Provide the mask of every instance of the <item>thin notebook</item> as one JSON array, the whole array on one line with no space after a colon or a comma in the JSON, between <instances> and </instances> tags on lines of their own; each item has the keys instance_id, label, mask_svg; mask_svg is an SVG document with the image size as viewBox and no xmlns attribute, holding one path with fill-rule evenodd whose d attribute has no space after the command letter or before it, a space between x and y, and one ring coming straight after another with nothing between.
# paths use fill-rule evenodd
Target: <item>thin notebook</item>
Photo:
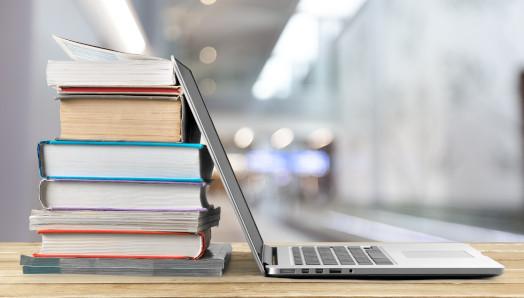
<instances>
[{"instance_id":1,"label":"thin notebook","mask_svg":"<svg viewBox=\"0 0 524 298\"><path fill-rule=\"evenodd\" d=\"M40 258L24 255L21 256L20 263L23 267L23 274L95 274L128 275L159 276L221 276L229 263L231 256L232 248L230 244L217 244L215 243L210 245L204 256L198 260L184 259L133 259L111 258Z\"/></svg>"}]
</instances>

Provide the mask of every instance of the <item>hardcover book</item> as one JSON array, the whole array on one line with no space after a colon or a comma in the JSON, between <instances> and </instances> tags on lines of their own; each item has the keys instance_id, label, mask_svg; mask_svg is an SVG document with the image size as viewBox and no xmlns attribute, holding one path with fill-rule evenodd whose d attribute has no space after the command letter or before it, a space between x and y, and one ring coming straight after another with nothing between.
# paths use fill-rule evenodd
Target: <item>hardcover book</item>
<instances>
[{"instance_id":1,"label":"hardcover book","mask_svg":"<svg viewBox=\"0 0 524 298\"><path fill-rule=\"evenodd\" d=\"M41 142L38 147L39 166L41 177L51 179L116 180L151 181L204 182L210 179L213 164L206 147L200 144L151 142L128 142L51 140Z\"/></svg>"},{"instance_id":2,"label":"hardcover book","mask_svg":"<svg viewBox=\"0 0 524 298\"><path fill-rule=\"evenodd\" d=\"M42 236L42 245L39 252L32 255L36 257L46 257L105 258L129 258L174 259L198 259L205 253L211 238L211 230L195 233L157 231L124 230L37 230Z\"/></svg>"},{"instance_id":3,"label":"hardcover book","mask_svg":"<svg viewBox=\"0 0 524 298\"><path fill-rule=\"evenodd\" d=\"M178 142L195 143L200 142L200 133L196 127L192 114L182 96L169 96L130 94L61 94L57 97L60 101L60 139L89 140L136 141Z\"/></svg>"},{"instance_id":4,"label":"hardcover book","mask_svg":"<svg viewBox=\"0 0 524 298\"><path fill-rule=\"evenodd\" d=\"M207 183L184 183L165 181L93 180L82 180L78 179L68 180L51 180L43 179L40 184L40 202L44 208L54 210L138 210L163 211L205 211L209 206L206 196Z\"/></svg>"}]
</instances>

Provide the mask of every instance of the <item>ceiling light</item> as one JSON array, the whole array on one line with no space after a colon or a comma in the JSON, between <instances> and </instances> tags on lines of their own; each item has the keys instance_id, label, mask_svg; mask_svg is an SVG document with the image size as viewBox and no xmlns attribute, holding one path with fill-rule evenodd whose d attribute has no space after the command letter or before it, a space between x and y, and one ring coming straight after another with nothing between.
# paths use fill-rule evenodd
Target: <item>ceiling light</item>
<instances>
[{"instance_id":1,"label":"ceiling light","mask_svg":"<svg viewBox=\"0 0 524 298\"><path fill-rule=\"evenodd\" d=\"M291 90L291 86L292 70L290 66L282 61L275 57L271 57L266 63L257 81L252 88L252 92L255 97L260 100L266 100L273 97L277 97L284 98L288 96Z\"/></svg>"},{"instance_id":2,"label":"ceiling light","mask_svg":"<svg viewBox=\"0 0 524 298\"><path fill-rule=\"evenodd\" d=\"M318 22L314 17L301 13L292 16L286 25L270 57L264 66L259 76L252 89L252 93L255 98L262 100L268 99L274 97L286 98L290 94L294 80L300 79L306 76L312 61L318 56Z\"/></svg>"},{"instance_id":3,"label":"ceiling light","mask_svg":"<svg viewBox=\"0 0 524 298\"><path fill-rule=\"evenodd\" d=\"M295 13L289 20L279 38L273 51L273 55L285 58L291 61L301 62L306 61L308 62L316 58L318 51L318 22L316 18L304 13Z\"/></svg>"},{"instance_id":4,"label":"ceiling light","mask_svg":"<svg viewBox=\"0 0 524 298\"><path fill-rule=\"evenodd\" d=\"M108 20L116 31L118 38L122 39L122 42L125 48L123 50L130 53L140 54L144 52L146 48L146 42L134 11L127 0L105 0L103 1L98 1L98 7L103 10L105 15L107 15Z\"/></svg>"},{"instance_id":5,"label":"ceiling light","mask_svg":"<svg viewBox=\"0 0 524 298\"><path fill-rule=\"evenodd\" d=\"M275 131L271 137L271 145L276 149L282 149L290 145L292 142L294 138L294 134L292 130L288 128L281 128L276 131Z\"/></svg>"},{"instance_id":6,"label":"ceiling light","mask_svg":"<svg viewBox=\"0 0 524 298\"><path fill-rule=\"evenodd\" d=\"M202 48L199 55L200 60L202 63L209 64L214 63L217 57L217 52L215 48L210 46L205 46L207 47Z\"/></svg>"},{"instance_id":7,"label":"ceiling light","mask_svg":"<svg viewBox=\"0 0 524 298\"><path fill-rule=\"evenodd\" d=\"M215 4L216 0L200 0L201 3L208 6L211 5Z\"/></svg>"},{"instance_id":8,"label":"ceiling light","mask_svg":"<svg viewBox=\"0 0 524 298\"><path fill-rule=\"evenodd\" d=\"M301 82L307 75L318 56L319 36L319 22L326 19L334 20L339 22L327 27L324 21L323 34L329 27L335 36L340 33L342 27L339 20L352 18L367 0L301 0L297 6L297 9L285 26L274 48L270 57L263 68L252 88L252 94L256 99L264 100L275 97L288 97L296 83ZM276 60L278 63L278 67L271 66Z\"/></svg>"},{"instance_id":9,"label":"ceiling light","mask_svg":"<svg viewBox=\"0 0 524 298\"><path fill-rule=\"evenodd\" d=\"M324 147L332 143L334 138L334 136L331 130L326 128L320 128L315 130L309 135L308 142L311 147L315 149L319 149Z\"/></svg>"},{"instance_id":10,"label":"ceiling light","mask_svg":"<svg viewBox=\"0 0 524 298\"><path fill-rule=\"evenodd\" d=\"M254 133L252 129L247 127L245 127L240 129L235 133L234 137L234 141L237 147L244 149L245 148L249 147L252 143L254 139Z\"/></svg>"}]
</instances>

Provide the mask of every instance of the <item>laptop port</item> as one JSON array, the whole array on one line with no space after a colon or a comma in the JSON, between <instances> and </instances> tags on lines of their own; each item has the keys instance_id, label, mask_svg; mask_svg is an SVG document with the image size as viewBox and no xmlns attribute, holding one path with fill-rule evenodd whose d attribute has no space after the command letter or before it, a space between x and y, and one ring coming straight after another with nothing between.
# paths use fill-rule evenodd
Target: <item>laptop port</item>
<instances>
[{"instance_id":1,"label":"laptop port","mask_svg":"<svg viewBox=\"0 0 524 298\"><path fill-rule=\"evenodd\" d=\"M323 272L323 269L315 269L315 273L320 274L324 273Z\"/></svg>"},{"instance_id":2,"label":"laptop port","mask_svg":"<svg viewBox=\"0 0 524 298\"><path fill-rule=\"evenodd\" d=\"M294 274L295 272L295 270L293 269L280 269L280 273L283 274Z\"/></svg>"},{"instance_id":3,"label":"laptop port","mask_svg":"<svg viewBox=\"0 0 524 298\"><path fill-rule=\"evenodd\" d=\"M339 274L343 271L340 269L329 269L329 273L333 273L337 274L337 273Z\"/></svg>"},{"instance_id":4,"label":"laptop port","mask_svg":"<svg viewBox=\"0 0 524 298\"><path fill-rule=\"evenodd\" d=\"M301 272L306 274L309 273L309 269L302 269Z\"/></svg>"}]
</instances>

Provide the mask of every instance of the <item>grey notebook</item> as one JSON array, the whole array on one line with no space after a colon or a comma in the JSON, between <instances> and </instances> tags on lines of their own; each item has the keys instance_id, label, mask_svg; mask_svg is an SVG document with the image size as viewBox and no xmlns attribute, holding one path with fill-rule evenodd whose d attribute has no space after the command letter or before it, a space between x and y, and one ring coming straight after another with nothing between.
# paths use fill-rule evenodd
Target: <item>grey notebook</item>
<instances>
[{"instance_id":1,"label":"grey notebook","mask_svg":"<svg viewBox=\"0 0 524 298\"><path fill-rule=\"evenodd\" d=\"M21 254L20 263L23 267L23 274L96 274L119 275L169 276L221 276L229 261L231 255L232 249L230 244L211 244L203 257L197 260L183 259L137 259L103 258L39 258L23 255Z\"/></svg>"}]
</instances>

